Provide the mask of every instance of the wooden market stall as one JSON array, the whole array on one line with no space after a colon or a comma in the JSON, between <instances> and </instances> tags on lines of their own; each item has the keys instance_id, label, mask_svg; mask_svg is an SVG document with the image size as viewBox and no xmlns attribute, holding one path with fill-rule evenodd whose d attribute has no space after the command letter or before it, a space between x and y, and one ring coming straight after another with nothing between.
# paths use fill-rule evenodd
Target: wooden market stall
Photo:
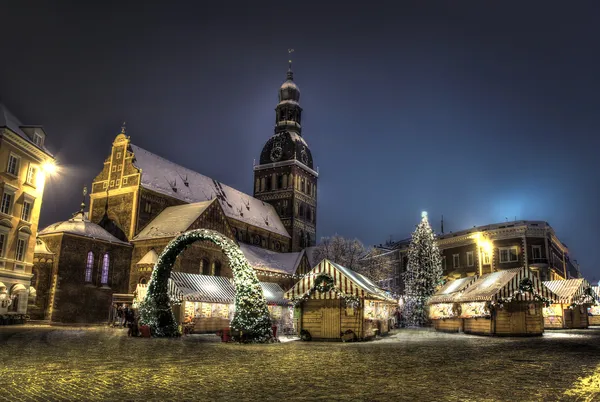
<instances>
[{"instance_id":1,"label":"wooden market stall","mask_svg":"<svg viewBox=\"0 0 600 402\"><path fill-rule=\"evenodd\" d=\"M171 272L168 287L170 297L173 303L173 311L180 324L190 333L214 333L228 328L235 312L235 287L231 278L179 272ZM260 284L264 294L274 327L277 326L279 333L290 332L293 316L293 308L290 302L283 297L284 291L278 284L262 282ZM145 297L147 286L139 284L137 288L134 307Z\"/></svg>"},{"instance_id":2,"label":"wooden market stall","mask_svg":"<svg viewBox=\"0 0 600 402\"><path fill-rule=\"evenodd\" d=\"M477 276L471 276L450 281L443 285L428 301L429 309L429 317L433 322L435 330L447 332L463 332L463 321L460 317L460 303L457 302L457 298L461 296L463 291L473 284L477 280Z\"/></svg>"},{"instance_id":3,"label":"wooden market stall","mask_svg":"<svg viewBox=\"0 0 600 402\"><path fill-rule=\"evenodd\" d=\"M600 326L600 300L597 299L596 303L588 308L588 320L590 326ZM600 286L592 286L592 290L594 294L600 297Z\"/></svg>"},{"instance_id":4,"label":"wooden market stall","mask_svg":"<svg viewBox=\"0 0 600 402\"><path fill-rule=\"evenodd\" d=\"M297 308L301 333L315 340L339 340L364 339L389 332L390 328L390 320L399 302L363 275L328 260L323 260L294 285L285 295L287 299L293 301Z\"/></svg>"},{"instance_id":5,"label":"wooden market stall","mask_svg":"<svg viewBox=\"0 0 600 402\"><path fill-rule=\"evenodd\" d=\"M558 301L558 297L541 283L526 267L500 271L483 275L467 288L456 300L460 305L460 317L463 321L463 329L465 333L485 335L510 336L529 336L542 335L544 330L542 310L546 302L553 302Z\"/></svg>"},{"instance_id":6,"label":"wooden market stall","mask_svg":"<svg viewBox=\"0 0 600 402\"><path fill-rule=\"evenodd\" d=\"M548 281L542 283L559 297L559 302L543 309L544 323L544 328L549 329L576 328L588 328L589 324L588 319L588 309L597 303L597 296L593 291L591 286L588 281L583 278Z\"/></svg>"}]
</instances>

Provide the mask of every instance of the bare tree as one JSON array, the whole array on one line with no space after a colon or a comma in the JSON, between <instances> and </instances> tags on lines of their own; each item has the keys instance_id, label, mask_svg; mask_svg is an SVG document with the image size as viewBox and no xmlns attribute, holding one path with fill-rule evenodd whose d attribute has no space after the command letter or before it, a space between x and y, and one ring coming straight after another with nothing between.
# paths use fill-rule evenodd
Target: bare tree
<instances>
[{"instance_id":1,"label":"bare tree","mask_svg":"<svg viewBox=\"0 0 600 402\"><path fill-rule=\"evenodd\" d=\"M347 239L336 234L335 236L331 237L322 238L320 243L316 247L314 254L317 261L321 261L323 259L328 259L347 268L354 270L358 270L360 267L360 261L365 253L365 248L361 242L357 239Z\"/></svg>"},{"instance_id":2,"label":"bare tree","mask_svg":"<svg viewBox=\"0 0 600 402\"><path fill-rule=\"evenodd\" d=\"M326 258L345 267L361 273L376 283L389 278L391 275L391 265L388 258L377 258L376 256L380 254L380 251L372 247L368 249L357 239L348 239L338 235L331 237L322 238L315 251L316 260L319 261Z\"/></svg>"}]
</instances>

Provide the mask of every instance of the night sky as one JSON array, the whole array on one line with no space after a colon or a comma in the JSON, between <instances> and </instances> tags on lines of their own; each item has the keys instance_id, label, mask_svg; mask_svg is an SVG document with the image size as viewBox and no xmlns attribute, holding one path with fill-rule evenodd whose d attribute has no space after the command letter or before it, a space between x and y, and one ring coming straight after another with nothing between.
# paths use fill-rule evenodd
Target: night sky
<instances>
[{"instance_id":1,"label":"night sky","mask_svg":"<svg viewBox=\"0 0 600 402\"><path fill-rule=\"evenodd\" d=\"M26 124L43 124L48 134L47 144L64 168L62 176L47 184L40 226L66 219L79 208L81 190L101 169L124 120L133 143L252 195L252 165L272 133L278 88L285 78L289 48L293 48L295 79L301 90L304 134L320 172L318 192L318 237L341 234L372 245L407 237L419 221L421 210L427 210L436 231L443 213L446 232L514 219L547 220L566 244L589 280L600 280L600 133L600 2L525 1L506 2L459 1L345 2L334 4L299 2L168 2L145 4L138 2L62 2L58 5L14 0L0 3L1 27L0 99Z\"/></svg>"}]
</instances>

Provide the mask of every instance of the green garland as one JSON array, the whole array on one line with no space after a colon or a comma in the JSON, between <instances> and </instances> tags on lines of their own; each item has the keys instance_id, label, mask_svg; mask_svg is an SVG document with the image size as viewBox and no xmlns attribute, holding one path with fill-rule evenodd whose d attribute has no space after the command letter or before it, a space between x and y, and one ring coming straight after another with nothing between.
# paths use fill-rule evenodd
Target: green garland
<instances>
[{"instance_id":1,"label":"green garland","mask_svg":"<svg viewBox=\"0 0 600 402\"><path fill-rule=\"evenodd\" d=\"M251 342L269 342L273 340L273 336L270 317L265 298L256 274L237 245L232 240L213 230L203 229L197 229L181 234L170 242L160 255L152 273L145 299L140 305L141 323L151 326L153 336L162 337L170 337L179 336L178 326L172 310L167 290L167 283L174 264L179 254L186 248L197 241L210 241L221 248L226 257L233 272L236 293L235 298L235 313L231 325L234 330L241 331L246 339Z\"/></svg>"},{"instance_id":2,"label":"green garland","mask_svg":"<svg viewBox=\"0 0 600 402\"><path fill-rule=\"evenodd\" d=\"M322 293L333 291L337 296L339 298L344 300L347 307L356 308L360 307L360 299L358 296L351 294L347 294L336 287L333 279L329 274L321 273L316 275L315 284L306 294L301 297L291 300L293 306L295 306L310 298L311 295L316 291ZM308 274L304 276L314 276L315 274Z\"/></svg>"},{"instance_id":3,"label":"green garland","mask_svg":"<svg viewBox=\"0 0 600 402\"><path fill-rule=\"evenodd\" d=\"M554 301L553 300L540 295L534 290L532 280L529 278L524 278L519 285L519 290L512 296L508 298L503 299L499 299L494 303L502 307L503 304L512 302L516 300L518 295L528 293L533 295L534 299L543 303L545 307L549 307Z\"/></svg>"}]
</instances>

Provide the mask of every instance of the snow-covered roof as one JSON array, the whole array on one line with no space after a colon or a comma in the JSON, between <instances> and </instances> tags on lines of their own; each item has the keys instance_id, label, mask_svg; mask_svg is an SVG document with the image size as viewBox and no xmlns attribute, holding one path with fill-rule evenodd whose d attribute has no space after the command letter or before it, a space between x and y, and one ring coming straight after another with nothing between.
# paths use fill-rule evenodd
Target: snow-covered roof
<instances>
[{"instance_id":1,"label":"snow-covered roof","mask_svg":"<svg viewBox=\"0 0 600 402\"><path fill-rule=\"evenodd\" d=\"M195 203L169 207L164 210L142 229L132 240L133 241L176 236L186 231L215 200L210 201L198 202Z\"/></svg>"},{"instance_id":2,"label":"snow-covered roof","mask_svg":"<svg viewBox=\"0 0 600 402\"><path fill-rule=\"evenodd\" d=\"M499 271L482 275L459 296L456 300L461 302L480 301L488 301L505 299L515 297L519 300L524 301L530 301L535 300L533 295L528 293L522 294L519 293L519 288L523 280L527 278L531 281L534 292L547 298L554 300L558 300L558 296L542 284L526 267Z\"/></svg>"},{"instance_id":3,"label":"snow-covered roof","mask_svg":"<svg viewBox=\"0 0 600 402\"><path fill-rule=\"evenodd\" d=\"M0 127L5 127L9 129L36 147L48 154L50 154L48 150L43 146L41 147L33 142L29 136L23 131L21 127L40 127L38 126L27 126L23 125L19 119L10 112L4 104L0 103Z\"/></svg>"},{"instance_id":4,"label":"snow-covered roof","mask_svg":"<svg viewBox=\"0 0 600 402\"><path fill-rule=\"evenodd\" d=\"M158 260L158 254L152 249L146 253L136 264L137 265L155 265Z\"/></svg>"},{"instance_id":5,"label":"snow-covered roof","mask_svg":"<svg viewBox=\"0 0 600 402\"><path fill-rule=\"evenodd\" d=\"M396 303L389 293L382 289L369 279L362 275L354 271L332 262L330 260L324 259L318 264L289 290L285 293L285 297L290 300L299 299L304 297L316 287L316 280L320 275L325 274L329 276L333 279L335 288L347 295L353 295L360 298L375 299ZM309 294L312 299L332 299L338 296L332 291L324 293L316 291Z\"/></svg>"},{"instance_id":6,"label":"snow-covered roof","mask_svg":"<svg viewBox=\"0 0 600 402\"><path fill-rule=\"evenodd\" d=\"M239 247L252 267L257 270L263 270L274 271L293 275L295 272L304 254L304 251L299 252L281 253L241 243Z\"/></svg>"},{"instance_id":7,"label":"snow-covered roof","mask_svg":"<svg viewBox=\"0 0 600 402\"><path fill-rule=\"evenodd\" d=\"M588 281L583 278L579 278L575 279L559 280L548 281L544 281L543 284L545 286L553 292L558 295L560 301L564 303L572 303L576 302L593 303L597 300L598 296L596 295ZM585 292L589 292L592 291L589 295Z\"/></svg>"},{"instance_id":8,"label":"snow-covered roof","mask_svg":"<svg viewBox=\"0 0 600 402\"><path fill-rule=\"evenodd\" d=\"M190 203L206 201L213 199L218 199L226 216L286 237L290 237L273 206L201 174L176 164L133 144L129 144L135 156L134 165L142 170L141 185L145 188Z\"/></svg>"},{"instance_id":9,"label":"snow-covered roof","mask_svg":"<svg viewBox=\"0 0 600 402\"><path fill-rule=\"evenodd\" d=\"M47 255L54 255L54 253L53 252L49 250L45 242L41 239L37 238L36 240L36 244L34 250L34 254Z\"/></svg>"},{"instance_id":10,"label":"snow-covered roof","mask_svg":"<svg viewBox=\"0 0 600 402\"><path fill-rule=\"evenodd\" d=\"M455 301L458 297L462 295L462 292L475 282L478 276L472 276L470 277L466 277L446 282L428 301L428 304L443 303L451 302Z\"/></svg>"},{"instance_id":11,"label":"snow-covered roof","mask_svg":"<svg viewBox=\"0 0 600 402\"><path fill-rule=\"evenodd\" d=\"M69 220L52 224L38 232L38 236L62 233L72 234L117 244L129 245L129 244L118 239L97 224L91 222L83 217L81 213L79 213Z\"/></svg>"}]
</instances>

